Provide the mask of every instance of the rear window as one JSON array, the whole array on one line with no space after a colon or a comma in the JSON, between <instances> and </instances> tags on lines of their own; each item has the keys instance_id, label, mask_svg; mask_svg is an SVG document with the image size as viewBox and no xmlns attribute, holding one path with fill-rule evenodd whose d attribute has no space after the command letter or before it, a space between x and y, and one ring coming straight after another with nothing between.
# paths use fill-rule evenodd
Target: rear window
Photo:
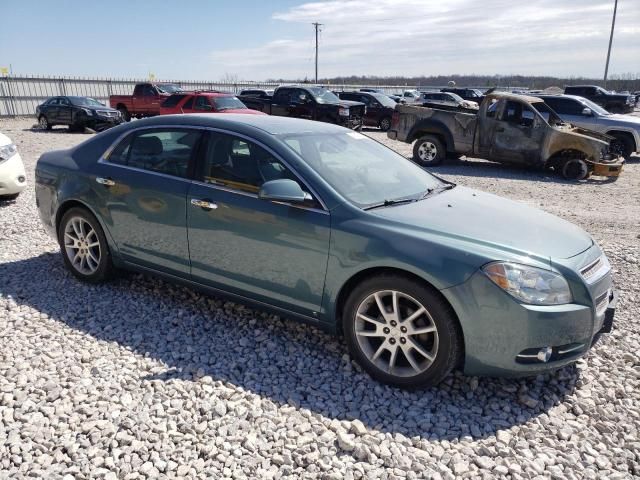
<instances>
[{"instance_id":1,"label":"rear window","mask_svg":"<svg viewBox=\"0 0 640 480\"><path fill-rule=\"evenodd\" d=\"M162 107L171 108L171 107L175 107L186 95L172 95L162 103Z\"/></svg>"}]
</instances>

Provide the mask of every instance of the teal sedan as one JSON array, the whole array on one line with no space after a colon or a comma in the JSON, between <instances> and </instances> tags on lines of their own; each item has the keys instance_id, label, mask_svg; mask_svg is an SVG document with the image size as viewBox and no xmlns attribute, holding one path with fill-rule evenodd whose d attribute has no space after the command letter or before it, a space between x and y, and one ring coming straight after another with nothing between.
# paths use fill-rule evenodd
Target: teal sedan
<instances>
[{"instance_id":1,"label":"teal sedan","mask_svg":"<svg viewBox=\"0 0 640 480\"><path fill-rule=\"evenodd\" d=\"M402 387L435 385L458 366L471 375L527 375L566 365L586 353L600 335L611 330L616 299L609 262L600 247L580 228L549 214L497 196L456 185L433 176L390 149L357 132L326 123L280 117L225 114L161 116L122 125L102 133L69 150L42 154L36 166L36 199L42 221L59 243L65 265L78 279L92 283L106 281L118 268L145 272L313 324L344 336L352 357L378 381Z\"/></svg>"}]
</instances>

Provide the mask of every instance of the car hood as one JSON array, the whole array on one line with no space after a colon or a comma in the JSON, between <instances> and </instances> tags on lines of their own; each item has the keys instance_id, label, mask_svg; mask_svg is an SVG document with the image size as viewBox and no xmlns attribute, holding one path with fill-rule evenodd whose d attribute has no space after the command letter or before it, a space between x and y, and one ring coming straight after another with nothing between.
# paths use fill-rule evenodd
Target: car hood
<instances>
[{"instance_id":1,"label":"car hood","mask_svg":"<svg viewBox=\"0 0 640 480\"><path fill-rule=\"evenodd\" d=\"M499 196L463 187L457 187L416 202L372 210L371 213L410 228L418 229L427 233L464 241L524 255L556 259L570 258L584 251L592 246L593 242L590 236L578 226L538 209Z\"/></svg>"},{"instance_id":2,"label":"car hood","mask_svg":"<svg viewBox=\"0 0 640 480\"><path fill-rule=\"evenodd\" d=\"M344 100L339 100L341 101L337 104L343 107L360 106L364 106L364 103L360 102Z\"/></svg>"},{"instance_id":3,"label":"car hood","mask_svg":"<svg viewBox=\"0 0 640 480\"><path fill-rule=\"evenodd\" d=\"M623 123L631 126L636 129L640 129L640 117L638 116L617 114L612 114L607 116L601 117L604 121L608 122L617 123Z\"/></svg>"},{"instance_id":4,"label":"car hood","mask_svg":"<svg viewBox=\"0 0 640 480\"><path fill-rule=\"evenodd\" d=\"M229 109L218 112L216 113L234 113L241 114L260 115L266 115L265 113L260 111L254 110L247 108L242 108L238 109Z\"/></svg>"}]
</instances>

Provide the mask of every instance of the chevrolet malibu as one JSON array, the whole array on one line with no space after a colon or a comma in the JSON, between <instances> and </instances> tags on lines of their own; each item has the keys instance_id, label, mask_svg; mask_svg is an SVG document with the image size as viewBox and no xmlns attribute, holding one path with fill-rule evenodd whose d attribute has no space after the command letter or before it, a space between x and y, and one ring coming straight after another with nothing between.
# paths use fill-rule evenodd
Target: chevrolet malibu
<instances>
[{"instance_id":1,"label":"chevrolet malibu","mask_svg":"<svg viewBox=\"0 0 640 480\"><path fill-rule=\"evenodd\" d=\"M610 331L616 302L608 259L587 233L566 221L519 203L441 180L384 146L356 132L330 124L290 118L231 114L222 116L196 115L151 118L110 129L71 149L46 153L39 158L36 170L36 199L42 221L59 243L65 265L77 278L92 283L105 281L116 269L129 269L152 274L302 320L344 336L351 354L376 380L402 387L435 385L457 366L472 375L525 375L563 366L585 354L601 333Z\"/></svg>"}]
</instances>

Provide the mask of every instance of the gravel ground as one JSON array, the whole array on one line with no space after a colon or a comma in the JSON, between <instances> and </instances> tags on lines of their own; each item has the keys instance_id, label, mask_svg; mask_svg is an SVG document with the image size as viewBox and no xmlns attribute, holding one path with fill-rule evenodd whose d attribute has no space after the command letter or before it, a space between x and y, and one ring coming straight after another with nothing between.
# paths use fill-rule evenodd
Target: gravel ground
<instances>
[{"instance_id":1,"label":"gravel ground","mask_svg":"<svg viewBox=\"0 0 640 480\"><path fill-rule=\"evenodd\" d=\"M42 151L73 146L89 136L55 128L53 132L30 131L33 120L3 120L0 129L15 141L25 162L31 187L14 202L0 204L0 478L141 478L145 477L374 479L417 478L630 478L640 475L640 339L638 333L640 287L640 157L628 164L618 182L589 181L574 185L543 173L504 167L476 160L447 163L436 172L449 180L532 204L580 225L596 237L612 261L620 296L614 331L574 366L529 379L487 379L453 374L438 388L408 393L376 384L348 359L344 342L304 325L144 276L129 274L109 284L94 287L79 283L64 268L55 242L45 234L36 211L32 185L35 162ZM388 140L379 132L368 133L406 155L411 147Z\"/></svg>"}]
</instances>

